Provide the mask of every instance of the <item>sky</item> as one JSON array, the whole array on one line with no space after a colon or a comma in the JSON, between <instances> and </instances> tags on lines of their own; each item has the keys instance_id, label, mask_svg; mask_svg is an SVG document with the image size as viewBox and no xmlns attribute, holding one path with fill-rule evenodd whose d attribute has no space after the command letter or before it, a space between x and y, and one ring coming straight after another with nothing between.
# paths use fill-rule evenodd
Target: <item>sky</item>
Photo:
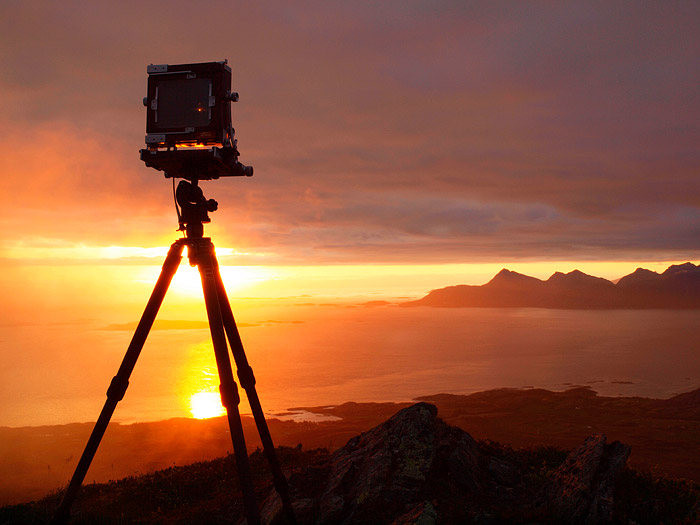
<instances>
[{"instance_id":1,"label":"sky","mask_svg":"<svg viewBox=\"0 0 700 525\"><path fill-rule=\"evenodd\" d=\"M700 4L693 2L484 2L440 1L174 2L134 1L113 2L4 0L0 5L0 125L2 187L0 266L18 272L33 267L159 264L165 247L177 238L171 182L139 161L138 152L145 140L146 64L199 62L228 59L240 100L232 109L242 162L255 167L255 176L202 183L206 195L220 204L205 232L214 238L223 264L259 267L359 267L416 265L438 274L437 266L488 265L495 267L551 263L553 273L557 262L648 264L700 259L700 67ZM610 278L626 273L616 267Z\"/></svg>"}]
</instances>

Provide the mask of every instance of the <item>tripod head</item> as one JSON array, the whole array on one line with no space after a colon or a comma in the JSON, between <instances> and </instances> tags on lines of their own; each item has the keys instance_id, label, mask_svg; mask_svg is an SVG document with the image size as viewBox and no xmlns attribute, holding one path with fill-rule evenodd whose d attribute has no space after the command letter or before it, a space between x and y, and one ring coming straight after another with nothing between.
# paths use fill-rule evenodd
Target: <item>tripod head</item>
<instances>
[{"instance_id":1,"label":"tripod head","mask_svg":"<svg viewBox=\"0 0 700 525\"><path fill-rule=\"evenodd\" d=\"M218 202L213 199L206 199L201 188L198 185L198 180L194 179L190 181L186 180L181 180L178 185L175 195L176 201L179 206L178 215L179 231L185 231L186 237L192 239L200 239L203 235L203 224L211 222L207 212L215 212L218 208Z\"/></svg>"}]
</instances>

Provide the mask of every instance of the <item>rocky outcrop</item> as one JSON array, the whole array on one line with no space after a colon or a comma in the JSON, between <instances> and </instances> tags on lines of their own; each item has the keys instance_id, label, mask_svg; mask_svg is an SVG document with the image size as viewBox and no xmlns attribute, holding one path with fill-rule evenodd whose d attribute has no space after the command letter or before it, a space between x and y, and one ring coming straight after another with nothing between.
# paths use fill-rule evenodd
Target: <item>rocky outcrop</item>
<instances>
[{"instance_id":1,"label":"rocky outcrop","mask_svg":"<svg viewBox=\"0 0 700 525\"><path fill-rule=\"evenodd\" d=\"M693 524L700 523L700 499L698 499L689 514L686 518L686 523Z\"/></svg>"},{"instance_id":2,"label":"rocky outcrop","mask_svg":"<svg viewBox=\"0 0 700 525\"><path fill-rule=\"evenodd\" d=\"M333 460L327 481L319 501L319 521L330 523L356 519L367 519L377 515L377 509L387 517L403 513L407 505L421 498L421 493L437 455L440 441L445 430L435 428L437 410L433 405L421 404L403 411L382 425L353 439L333 456ZM473 463L468 444L464 455L469 463Z\"/></svg>"},{"instance_id":3,"label":"rocky outcrop","mask_svg":"<svg viewBox=\"0 0 700 525\"><path fill-rule=\"evenodd\" d=\"M582 446L572 452L558 469L554 473L551 480L543 487L538 498L538 505L546 508L557 517L576 523L607 523L613 519L613 497L617 478L624 467L631 451L630 447L617 441L607 444L605 435L597 434L587 438Z\"/></svg>"},{"instance_id":4,"label":"rocky outcrop","mask_svg":"<svg viewBox=\"0 0 700 525\"><path fill-rule=\"evenodd\" d=\"M605 523L611 519L613 495L617 474L624 467L630 448L617 442L607 445L604 436L592 436L556 470L547 485L533 488L516 465L481 452L479 446L469 434L438 419L436 406L426 403L419 403L399 412L381 425L350 440L345 447L338 450L324 464L290 473L289 484L297 516L301 523L419 523L423 524L482 521L489 522L493 509L520 509L539 519L553 516L571 518L576 522ZM272 491L262 508L262 516L265 523L283 522L279 497Z\"/></svg>"},{"instance_id":5,"label":"rocky outcrop","mask_svg":"<svg viewBox=\"0 0 700 525\"><path fill-rule=\"evenodd\" d=\"M435 525L438 521L438 515L431 503L427 501L415 505L409 512L393 521L391 525Z\"/></svg>"},{"instance_id":6,"label":"rocky outcrop","mask_svg":"<svg viewBox=\"0 0 700 525\"><path fill-rule=\"evenodd\" d=\"M430 502L447 494L457 494L466 500L485 494L495 495L504 488L503 482L514 483L518 480L517 469L501 462L494 465L481 455L474 440L468 433L446 424L437 417L436 406L426 403L419 403L401 411L379 426L352 439L342 448L335 452L327 463L314 470L293 473L290 478L290 484L300 521L312 523L403 523L415 518L414 522L429 523L436 511ZM279 501L274 493L265 504L262 513L265 520L274 521L279 513Z\"/></svg>"}]
</instances>

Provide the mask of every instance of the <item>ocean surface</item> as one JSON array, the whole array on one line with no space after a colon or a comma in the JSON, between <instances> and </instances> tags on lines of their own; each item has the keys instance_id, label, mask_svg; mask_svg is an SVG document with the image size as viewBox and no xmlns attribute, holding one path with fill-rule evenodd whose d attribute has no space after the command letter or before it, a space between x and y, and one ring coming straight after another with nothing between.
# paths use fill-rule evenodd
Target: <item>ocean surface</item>
<instances>
[{"instance_id":1,"label":"ocean surface","mask_svg":"<svg viewBox=\"0 0 700 525\"><path fill-rule=\"evenodd\" d=\"M277 414L293 407L332 405L350 401L404 401L436 393L463 394L500 387L564 390L575 385L587 386L605 396L638 396L664 398L700 387L700 311L600 311L515 308L507 309L443 309L424 307L290 304L273 312L252 308L239 315L240 331L249 360L255 371L259 395L267 414ZM133 327L111 325L108 319L90 319L66 323L4 326L0 340L0 426L31 426L97 420L111 378L116 372L133 333ZM199 392L214 392L219 384L208 330L191 324L184 329L153 329L133 374L125 399L118 406L112 421L127 423L191 416L191 399ZM245 413L250 409L243 403L240 410Z\"/></svg>"}]
</instances>

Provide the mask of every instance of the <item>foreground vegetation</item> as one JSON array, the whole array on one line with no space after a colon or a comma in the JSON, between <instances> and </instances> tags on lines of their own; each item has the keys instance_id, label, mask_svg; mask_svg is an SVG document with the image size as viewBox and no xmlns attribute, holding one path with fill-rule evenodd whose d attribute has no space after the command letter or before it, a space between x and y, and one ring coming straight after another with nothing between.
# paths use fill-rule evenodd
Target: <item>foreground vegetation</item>
<instances>
[{"instance_id":1,"label":"foreground vegetation","mask_svg":"<svg viewBox=\"0 0 700 525\"><path fill-rule=\"evenodd\" d=\"M419 398L437 406L439 417L450 425L459 427L477 439L489 439L524 449L545 445L568 449L576 448L591 434L605 434L609 441L619 441L633 448L627 465L641 472L650 470L660 477L700 481L700 462L696 459L700 446L700 389L663 400L631 397L599 397L592 389L580 387L561 392L552 392L540 389L498 389L466 395L436 395ZM91 482L105 482L163 469L175 465L187 465L224 456L232 449L229 428L225 416L206 420L180 419L125 425L111 423L86 479ZM0 506L33 501L67 483L94 425L90 422L67 425L17 428L0 427L0 493ZM332 450L344 445L349 439L378 425L413 403L346 403L336 406L310 407L290 410L302 410L318 416L318 422L267 419L275 445L293 446L300 443L307 449L323 447ZM244 415L242 420L249 452L261 446L253 418Z\"/></svg>"},{"instance_id":2,"label":"foreground vegetation","mask_svg":"<svg viewBox=\"0 0 700 525\"><path fill-rule=\"evenodd\" d=\"M242 519L243 511L234 458L230 455L215 460L161 470L141 476L84 486L74 506L72 524L139 524L234 523ZM700 485L694 482L661 478L652 474L626 469L618 483L615 499L615 521L622 523L700 523ZM517 466L526 474L524 482L534 490L544 485L551 474L565 459L568 452L560 448L545 446L517 449L490 441L479 441L479 448L484 454L497 457ZM60 500L61 493L55 493L35 502L0 508L0 524L47 524ZM326 449L303 450L299 448L280 447L277 451L284 469L293 469L316 465L328 459L330 455ZM506 507L495 501L484 515L487 523L528 523L547 521L547 516L527 515L518 508ZM259 502L263 501L271 489L271 475L263 454L259 450L250 456Z\"/></svg>"}]
</instances>

